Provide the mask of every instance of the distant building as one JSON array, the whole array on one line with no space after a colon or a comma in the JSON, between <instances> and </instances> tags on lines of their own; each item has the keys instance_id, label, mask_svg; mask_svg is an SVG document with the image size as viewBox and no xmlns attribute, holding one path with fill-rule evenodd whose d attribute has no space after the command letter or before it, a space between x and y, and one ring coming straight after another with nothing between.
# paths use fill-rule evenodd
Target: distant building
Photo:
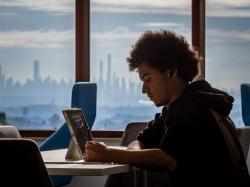
<instances>
[{"instance_id":1,"label":"distant building","mask_svg":"<svg viewBox=\"0 0 250 187\"><path fill-rule=\"evenodd\" d=\"M40 73L40 66L39 61L35 60L33 64L33 81L36 83L41 82Z\"/></svg>"},{"instance_id":2,"label":"distant building","mask_svg":"<svg viewBox=\"0 0 250 187\"><path fill-rule=\"evenodd\" d=\"M111 54L108 54L107 59L108 66L107 73L107 85L109 89L111 86Z\"/></svg>"},{"instance_id":3,"label":"distant building","mask_svg":"<svg viewBox=\"0 0 250 187\"><path fill-rule=\"evenodd\" d=\"M135 83L133 81L129 80L129 84L128 93L130 95L135 95L136 94L135 89Z\"/></svg>"},{"instance_id":4,"label":"distant building","mask_svg":"<svg viewBox=\"0 0 250 187\"><path fill-rule=\"evenodd\" d=\"M2 72L2 68L0 63L0 87L3 87L5 82L5 76Z\"/></svg>"},{"instance_id":5,"label":"distant building","mask_svg":"<svg viewBox=\"0 0 250 187\"><path fill-rule=\"evenodd\" d=\"M120 89L122 94L126 95L127 94L127 90L126 81L124 77L122 77L121 80L121 88Z\"/></svg>"},{"instance_id":6,"label":"distant building","mask_svg":"<svg viewBox=\"0 0 250 187\"><path fill-rule=\"evenodd\" d=\"M100 63L100 67L99 72L100 70L99 74L100 72L99 83L102 84L103 84L103 62L101 59Z\"/></svg>"}]
</instances>

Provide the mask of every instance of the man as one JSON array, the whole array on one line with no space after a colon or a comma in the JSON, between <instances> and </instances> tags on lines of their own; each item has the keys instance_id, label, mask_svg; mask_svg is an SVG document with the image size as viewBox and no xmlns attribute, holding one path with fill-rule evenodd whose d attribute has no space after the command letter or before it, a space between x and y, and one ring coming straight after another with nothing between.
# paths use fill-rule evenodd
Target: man
<instances>
[{"instance_id":1,"label":"man","mask_svg":"<svg viewBox=\"0 0 250 187\"><path fill-rule=\"evenodd\" d=\"M130 56L127 60L129 64L130 70L137 70L140 78L143 83L142 92L148 95L150 99L158 107L163 106L162 114L156 114L155 119L148 123L148 127L143 132L139 134L137 140L131 143L126 150L117 150L109 148L104 144L93 141L87 143L85 159L91 161L97 161L114 162L130 164L143 168L151 170L169 170L170 182L172 186L237 186L244 186L247 182L249 176L245 162L245 159L238 141L235 129L228 120L228 116L232 107L233 97L222 91L211 87L209 83L204 80L193 81L198 74L198 65L201 59L198 56L196 51L191 49L185 38L169 31L153 32L148 31L141 36L133 47ZM224 118L228 122L222 130L215 119L213 112ZM230 135L225 136L224 130Z\"/></svg>"}]
</instances>

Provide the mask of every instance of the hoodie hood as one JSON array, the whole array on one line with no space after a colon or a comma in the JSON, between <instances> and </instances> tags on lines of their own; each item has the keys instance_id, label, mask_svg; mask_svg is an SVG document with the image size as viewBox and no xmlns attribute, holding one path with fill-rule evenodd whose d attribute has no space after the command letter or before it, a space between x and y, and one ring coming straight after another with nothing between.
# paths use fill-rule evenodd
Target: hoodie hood
<instances>
[{"instance_id":1,"label":"hoodie hood","mask_svg":"<svg viewBox=\"0 0 250 187\"><path fill-rule=\"evenodd\" d=\"M182 97L187 98L206 106L212 109L221 115L227 117L229 114L232 108L234 100L234 98L227 93L225 92L212 87L211 86L208 82L202 79L202 80L195 81L189 84L184 91L182 95Z\"/></svg>"}]
</instances>

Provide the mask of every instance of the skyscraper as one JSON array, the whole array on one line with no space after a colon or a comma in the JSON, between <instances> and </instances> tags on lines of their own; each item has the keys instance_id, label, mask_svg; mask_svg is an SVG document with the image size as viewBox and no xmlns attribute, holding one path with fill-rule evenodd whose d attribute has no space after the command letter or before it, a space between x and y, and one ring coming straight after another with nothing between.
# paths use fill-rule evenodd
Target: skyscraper
<instances>
[{"instance_id":1,"label":"skyscraper","mask_svg":"<svg viewBox=\"0 0 250 187\"><path fill-rule=\"evenodd\" d=\"M35 60L33 64L33 81L37 83L40 82L40 72L39 61Z\"/></svg>"},{"instance_id":2,"label":"skyscraper","mask_svg":"<svg viewBox=\"0 0 250 187\"><path fill-rule=\"evenodd\" d=\"M102 83L103 83L103 61L101 59L100 64L100 75L99 82Z\"/></svg>"},{"instance_id":3,"label":"skyscraper","mask_svg":"<svg viewBox=\"0 0 250 187\"><path fill-rule=\"evenodd\" d=\"M108 54L107 59L108 64L107 75L107 84L109 88L111 85L111 54Z\"/></svg>"},{"instance_id":4,"label":"skyscraper","mask_svg":"<svg viewBox=\"0 0 250 187\"><path fill-rule=\"evenodd\" d=\"M4 86L5 78L5 76L2 72L2 68L0 63L0 86Z\"/></svg>"},{"instance_id":5,"label":"skyscraper","mask_svg":"<svg viewBox=\"0 0 250 187\"><path fill-rule=\"evenodd\" d=\"M126 81L124 77L122 77L121 80L121 93L125 95L127 94L127 90Z\"/></svg>"}]
</instances>

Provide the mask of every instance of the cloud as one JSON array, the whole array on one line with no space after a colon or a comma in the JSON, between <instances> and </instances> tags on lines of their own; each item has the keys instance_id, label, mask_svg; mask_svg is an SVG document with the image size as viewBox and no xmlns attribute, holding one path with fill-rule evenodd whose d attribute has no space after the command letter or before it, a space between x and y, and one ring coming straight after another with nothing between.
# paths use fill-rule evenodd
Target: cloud
<instances>
[{"instance_id":1,"label":"cloud","mask_svg":"<svg viewBox=\"0 0 250 187\"><path fill-rule=\"evenodd\" d=\"M26 7L30 9L31 10L37 10L54 13L63 13L61 14L69 13L73 13L75 4L73 0L0 0L0 7Z\"/></svg>"},{"instance_id":2,"label":"cloud","mask_svg":"<svg viewBox=\"0 0 250 187\"><path fill-rule=\"evenodd\" d=\"M144 23L140 23L136 25L144 29L150 30L154 30L165 29L175 31L173 32L184 34L186 36L190 35L189 34L189 31L191 31L191 29L189 25L183 23L167 22L148 22Z\"/></svg>"},{"instance_id":3,"label":"cloud","mask_svg":"<svg viewBox=\"0 0 250 187\"><path fill-rule=\"evenodd\" d=\"M128 13L171 13L179 15L191 15L191 0L179 0L175 1L159 0L141 0L137 1L133 0L91 0L91 12L105 12ZM11 7L19 6L20 7L26 7L32 10L38 10L53 13L66 14L74 12L75 0L0 0L0 7L6 6ZM250 17L250 0L245 0L210 0L206 2L206 12L207 16L213 16L226 17L230 16L237 17Z\"/></svg>"},{"instance_id":4,"label":"cloud","mask_svg":"<svg viewBox=\"0 0 250 187\"><path fill-rule=\"evenodd\" d=\"M208 16L227 17L250 17L250 1L248 0L236 0L238 1L232 0L219 0L221 1L215 0L210 0L206 2L206 15Z\"/></svg>"},{"instance_id":5,"label":"cloud","mask_svg":"<svg viewBox=\"0 0 250 187\"><path fill-rule=\"evenodd\" d=\"M148 28L161 28L165 27L174 28L182 27L184 25L182 24L171 22L146 22L148 23L144 23L138 24L139 27Z\"/></svg>"},{"instance_id":6,"label":"cloud","mask_svg":"<svg viewBox=\"0 0 250 187\"><path fill-rule=\"evenodd\" d=\"M0 34L0 39L1 37L0 43L0 47L3 48L11 48L15 47L26 48L62 48L69 42L73 42L74 38L74 30L62 31L49 30L49 31L40 30L24 31L12 30L10 31L1 31Z\"/></svg>"},{"instance_id":7,"label":"cloud","mask_svg":"<svg viewBox=\"0 0 250 187\"><path fill-rule=\"evenodd\" d=\"M141 31L139 32L131 31L129 28L120 26L121 27L117 27L112 30L105 32L91 32L91 39L94 40L108 40L112 41L113 40L128 39L132 39L134 40L138 38L142 33ZM162 23L157 22L155 23L153 22L151 23L152 22L148 23L138 24L139 27L144 27L148 29L148 30L152 29L149 27L161 27L161 29L164 25L166 26L177 27L182 25L180 24ZM186 27L183 26L178 28L183 28L177 30L181 32L175 32L182 34L187 37L188 34L190 34L183 31L183 30L187 31L188 30Z\"/></svg>"},{"instance_id":8,"label":"cloud","mask_svg":"<svg viewBox=\"0 0 250 187\"><path fill-rule=\"evenodd\" d=\"M173 31L184 36L189 40L187 41L191 41L191 37L190 39L191 33L191 29L189 25L187 24L182 23L168 22L147 22L145 23L140 23L136 25L139 27L141 27L147 30L156 30L165 29Z\"/></svg>"},{"instance_id":9,"label":"cloud","mask_svg":"<svg viewBox=\"0 0 250 187\"><path fill-rule=\"evenodd\" d=\"M73 43L74 41L74 30L61 31L51 30L47 31L43 30L21 31L15 30L8 31L0 31L0 48L11 48L15 47L28 48L62 48L70 42ZM246 42L250 41L250 30L241 31L235 30L231 31L219 29L208 29L206 33L207 42L218 43L224 43L229 41L232 42ZM118 41L123 39L135 41L142 33L138 32L132 31L125 27L118 27L110 31L104 32L91 32L91 40L97 40L103 42L113 42L114 40Z\"/></svg>"},{"instance_id":10,"label":"cloud","mask_svg":"<svg viewBox=\"0 0 250 187\"><path fill-rule=\"evenodd\" d=\"M232 30L228 31L229 30L215 29L207 29L206 35L207 41L207 42L212 43L224 43L229 41L232 42L249 42L250 40L250 30L240 31L236 30Z\"/></svg>"},{"instance_id":11,"label":"cloud","mask_svg":"<svg viewBox=\"0 0 250 187\"><path fill-rule=\"evenodd\" d=\"M13 12L14 13L10 12L0 12L0 17L12 17L17 15Z\"/></svg>"},{"instance_id":12,"label":"cloud","mask_svg":"<svg viewBox=\"0 0 250 187\"><path fill-rule=\"evenodd\" d=\"M129 13L171 13L179 15L191 15L191 1L183 0L174 1L158 0L142 0L138 1L132 0L120 0L116 1L112 0L92 0L91 3L92 7L92 11L101 12L106 12ZM250 0L219 0L221 1L215 0L206 1L206 16L229 17L229 16L236 17L250 17Z\"/></svg>"},{"instance_id":13,"label":"cloud","mask_svg":"<svg viewBox=\"0 0 250 187\"><path fill-rule=\"evenodd\" d=\"M91 11L98 12L106 12L129 13L133 12L140 13L163 13L167 11L170 12L174 12L180 14L190 14L190 1L182 0L175 1L153 0L155 1L147 0L142 0L138 1L132 0L117 0L119 1L111 0L91 0ZM6 6L11 7L19 6L20 7L26 7L32 10L39 10L47 12L58 13L70 13L74 12L75 1L71 0L27 0L0 0L0 7Z\"/></svg>"},{"instance_id":14,"label":"cloud","mask_svg":"<svg viewBox=\"0 0 250 187\"><path fill-rule=\"evenodd\" d=\"M124 39L134 39L138 38L141 33L139 32L134 32L129 30L128 28L124 27L118 27L110 31L104 32L92 32L91 35L91 39L96 40L107 40Z\"/></svg>"},{"instance_id":15,"label":"cloud","mask_svg":"<svg viewBox=\"0 0 250 187\"><path fill-rule=\"evenodd\" d=\"M115 28L112 30L105 32L91 32L91 42L93 42L100 47L106 48L113 47L121 47L121 45L126 44L123 46L127 45L127 42L133 43L141 36L143 32L139 31L138 32L134 31L131 31L129 28L120 26L120 27ZM192 31L186 27L183 26L183 27L176 29L174 29L175 33L183 35L186 38L189 43L191 43L191 35L190 31ZM147 23L144 25L141 25L147 27L145 26L153 25L153 23ZM148 28L144 30L152 30L154 29ZM158 25L158 23L155 24Z\"/></svg>"},{"instance_id":16,"label":"cloud","mask_svg":"<svg viewBox=\"0 0 250 187\"><path fill-rule=\"evenodd\" d=\"M191 5L190 1L182 0L174 1L154 0L155 1L149 0L142 0L138 1L132 0L121 0L117 1L111 0L92 0L91 2L92 8L91 10L95 12L107 12L128 13L164 13L168 12L169 13L173 12L177 14L189 14L190 16L191 10Z\"/></svg>"}]
</instances>

